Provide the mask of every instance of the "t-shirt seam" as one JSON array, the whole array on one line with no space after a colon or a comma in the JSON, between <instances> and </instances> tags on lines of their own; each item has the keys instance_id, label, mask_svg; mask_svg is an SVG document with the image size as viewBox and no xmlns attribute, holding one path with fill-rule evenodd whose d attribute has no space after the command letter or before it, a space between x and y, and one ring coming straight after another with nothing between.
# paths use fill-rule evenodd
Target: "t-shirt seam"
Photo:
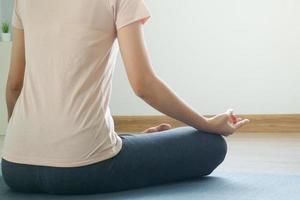
<instances>
[{"instance_id":1,"label":"t-shirt seam","mask_svg":"<svg viewBox=\"0 0 300 200\"><path fill-rule=\"evenodd\" d=\"M141 14L143 15L139 15L134 18L131 19L127 21L117 25L116 29L119 30L119 29L128 25L135 22L139 22L140 24L141 20L148 19L150 18L150 16L148 13L147 15ZM144 24L143 22L142 25Z\"/></svg>"}]
</instances>

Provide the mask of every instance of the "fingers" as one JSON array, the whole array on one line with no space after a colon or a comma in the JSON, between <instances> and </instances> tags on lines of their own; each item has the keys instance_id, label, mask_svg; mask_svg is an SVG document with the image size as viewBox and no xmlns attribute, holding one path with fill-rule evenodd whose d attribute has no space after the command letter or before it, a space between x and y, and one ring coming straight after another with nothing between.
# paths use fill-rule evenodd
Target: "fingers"
<instances>
[{"instance_id":1,"label":"fingers","mask_svg":"<svg viewBox=\"0 0 300 200\"><path fill-rule=\"evenodd\" d=\"M232 134L238 129L249 123L251 121L248 119L243 119L239 117L237 117L233 112L235 111L231 108L227 110L226 113L229 117L229 121L231 122L227 122L229 126L232 130ZM230 133L229 135L231 135Z\"/></svg>"},{"instance_id":2,"label":"fingers","mask_svg":"<svg viewBox=\"0 0 300 200\"><path fill-rule=\"evenodd\" d=\"M234 128L234 129L238 129L245 125L249 123L251 121L248 119L243 119L239 121L235 124L231 126L235 127Z\"/></svg>"},{"instance_id":3,"label":"fingers","mask_svg":"<svg viewBox=\"0 0 300 200\"><path fill-rule=\"evenodd\" d=\"M231 122L227 121L227 125L229 126L230 130L230 134L233 134L236 128L235 128Z\"/></svg>"},{"instance_id":4,"label":"fingers","mask_svg":"<svg viewBox=\"0 0 300 200\"><path fill-rule=\"evenodd\" d=\"M231 108L226 111L226 112L229 117L230 121L234 124L244 119L241 119L243 118L237 117L237 115L233 113L235 111Z\"/></svg>"},{"instance_id":5,"label":"fingers","mask_svg":"<svg viewBox=\"0 0 300 200\"><path fill-rule=\"evenodd\" d=\"M231 108L229 108L226 112L229 116L233 114L234 110Z\"/></svg>"},{"instance_id":6,"label":"fingers","mask_svg":"<svg viewBox=\"0 0 300 200\"><path fill-rule=\"evenodd\" d=\"M233 112L234 112L233 109L231 109L231 108L227 110L226 113L228 115L230 122L234 124L237 123L238 120L237 117Z\"/></svg>"},{"instance_id":7,"label":"fingers","mask_svg":"<svg viewBox=\"0 0 300 200\"><path fill-rule=\"evenodd\" d=\"M233 124L237 123L237 116L233 114L230 116L231 121Z\"/></svg>"}]
</instances>

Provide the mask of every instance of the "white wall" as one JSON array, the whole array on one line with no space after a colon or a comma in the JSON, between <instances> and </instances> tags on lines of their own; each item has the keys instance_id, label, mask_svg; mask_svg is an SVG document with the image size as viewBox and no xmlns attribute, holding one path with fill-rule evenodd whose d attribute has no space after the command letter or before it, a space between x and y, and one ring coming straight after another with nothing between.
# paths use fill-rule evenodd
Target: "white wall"
<instances>
[{"instance_id":1,"label":"white wall","mask_svg":"<svg viewBox=\"0 0 300 200\"><path fill-rule=\"evenodd\" d=\"M179 96L198 111L204 114L216 114L224 111L231 106L237 113L246 114L265 114L300 113L300 1L292 0L254 0L250 1L192 0L185 1L173 0L156 1L152 0L146 0L152 16L145 26L145 37L154 69ZM127 80L123 66L119 57L115 71L111 104L112 115L150 115L159 113L134 96ZM4 99L4 75L10 57L6 55L10 47L2 46L0 53L0 76L1 83L0 92L0 133L5 129L6 109Z\"/></svg>"},{"instance_id":2,"label":"white wall","mask_svg":"<svg viewBox=\"0 0 300 200\"><path fill-rule=\"evenodd\" d=\"M0 0L0 21L6 21L10 22L11 21L13 6L13 0Z\"/></svg>"},{"instance_id":3,"label":"white wall","mask_svg":"<svg viewBox=\"0 0 300 200\"><path fill-rule=\"evenodd\" d=\"M0 22L1 22L3 17L2 16L3 14L2 13L3 5L1 4L3 4L2 0L0 0Z\"/></svg>"},{"instance_id":4,"label":"white wall","mask_svg":"<svg viewBox=\"0 0 300 200\"><path fill-rule=\"evenodd\" d=\"M181 97L190 105L202 114L216 114L224 111L231 106L238 114L267 114L300 113L300 1L292 0L257 0L245 1L229 0L225 1L219 0L190 0L186 1L176 0L165 0L161 1L145 0L153 17L145 25L145 37L154 69L168 84ZM126 77L120 58L115 70L111 106L112 113L116 115L159 114L159 113L134 96Z\"/></svg>"}]
</instances>

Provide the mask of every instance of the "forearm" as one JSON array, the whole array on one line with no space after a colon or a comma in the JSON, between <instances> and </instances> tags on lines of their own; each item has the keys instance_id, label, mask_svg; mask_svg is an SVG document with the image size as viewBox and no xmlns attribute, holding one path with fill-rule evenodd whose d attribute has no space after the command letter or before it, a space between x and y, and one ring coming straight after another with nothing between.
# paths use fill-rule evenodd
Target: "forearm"
<instances>
[{"instance_id":1,"label":"forearm","mask_svg":"<svg viewBox=\"0 0 300 200\"><path fill-rule=\"evenodd\" d=\"M156 76L149 81L148 82L141 93L140 97L151 106L161 112L171 117L180 121L197 129L205 130L207 127L207 118L196 112L190 107L173 92L159 77Z\"/></svg>"},{"instance_id":2,"label":"forearm","mask_svg":"<svg viewBox=\"0 0 300 200\"><path fill-rule=\"evenodd\" d=\"M6 101L7 105L8 117L8 121L9 121L11 116L16 102L20 94L21 90L14 90L7 88L6 91Z\"/></svg>"}]
</instances>

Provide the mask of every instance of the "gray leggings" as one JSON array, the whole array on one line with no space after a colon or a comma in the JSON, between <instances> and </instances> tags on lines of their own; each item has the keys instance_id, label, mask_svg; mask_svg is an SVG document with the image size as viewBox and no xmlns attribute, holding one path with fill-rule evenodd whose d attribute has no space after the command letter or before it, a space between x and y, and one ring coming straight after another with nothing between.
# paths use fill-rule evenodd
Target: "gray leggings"
<instances>
[{"instance_id":1,"label":"gray leggings","mask_svg":"<svg viewBox=\"0 0 300 200\"><path fill-rule=\"evenodd\" d=\"M87 194L113 192L137 188L200 177L208 175L224 160L227 150L227 146L223 137L219 135L206 132L187 126L159 132L149 133L143 133L135 135L120 135L123 142L122 150L115 156L109 159L96 163L84 166L76 167L57 167L19 164L7 161L2 158L2 172L5 183L13 190L21 192L43 192L55 194Z\"/></svg>"}]
</instances>

